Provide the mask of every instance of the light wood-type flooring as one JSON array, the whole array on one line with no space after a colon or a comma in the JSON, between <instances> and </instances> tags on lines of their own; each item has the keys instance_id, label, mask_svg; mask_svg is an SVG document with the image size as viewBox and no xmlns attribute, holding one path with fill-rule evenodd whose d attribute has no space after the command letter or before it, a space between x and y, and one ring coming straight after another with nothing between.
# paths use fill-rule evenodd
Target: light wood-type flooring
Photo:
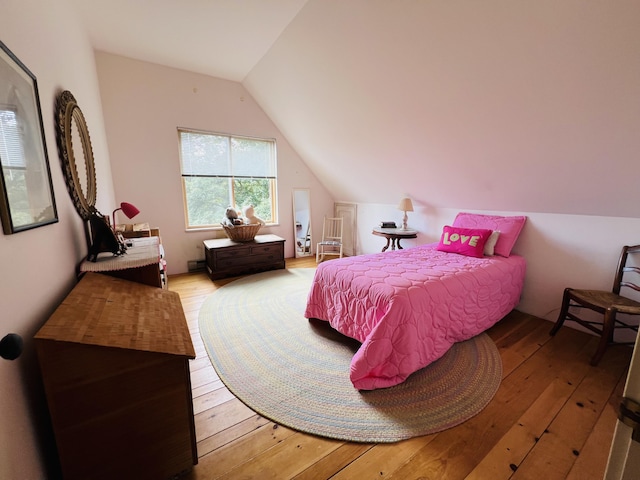
<instances>
[{"instance_id":1,"label":"light wood-type flooring","mask_svg":"<svg viewBox=\"0 0 640 480\"><path fill-rule=\"evenodd\" d=\"M198 357L190 362L199 463L186 478L191 479L399 479L477 479L488 480L511 479L601 479L604 473L631 352L631 348L618 346L609 349L598 367L589 366L589 360L596 348L597 338L565 326L554 338L549 336L550 322L514 311L488 332L500 350L503 363L503 380L495 397L481 413L459 426L439 433L390 444L358 444L317 437L277 425L252 411L226 389L212 367L199 334L198 312L205 299L218 288L234 279L212 282L204 272L169 277L169 289L180 294ZM315 258L287 259L287 268L315 267Z\"/></svg>"}]
</instances>

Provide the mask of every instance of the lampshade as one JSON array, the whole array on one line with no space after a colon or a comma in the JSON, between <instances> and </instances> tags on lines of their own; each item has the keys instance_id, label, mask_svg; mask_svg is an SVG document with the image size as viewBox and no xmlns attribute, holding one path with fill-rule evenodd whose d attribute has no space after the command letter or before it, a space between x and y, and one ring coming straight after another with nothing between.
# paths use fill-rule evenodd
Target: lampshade
<instances>
[{"instance_id":1,"label":"lampshade","mask_svg":"<svg viewBox=\"0 0 640 480\"><path fill-rule=\"evenodd\" d=\"M112 214L112 219L113 223L112 226L115 230L116 221L115 220L115 214L118 210L122 210L123 213L130 219L136 216L140 212L138 208L131 204L126 202L121 202L120 207L115 209Z\"/></svg>"},{"instance_id":2,"label":"lampshade","mask_svg":"<svg viewBox=\"0 0 640 480\"><path fill-rule=\"evenodd\" d=\"M401 211L408 212L406 211L413 212L413 207L412 202L410 198L404 197L406 198L401 199L401 200L397 208L397 209Z\"/></svg>"}]
</instances>

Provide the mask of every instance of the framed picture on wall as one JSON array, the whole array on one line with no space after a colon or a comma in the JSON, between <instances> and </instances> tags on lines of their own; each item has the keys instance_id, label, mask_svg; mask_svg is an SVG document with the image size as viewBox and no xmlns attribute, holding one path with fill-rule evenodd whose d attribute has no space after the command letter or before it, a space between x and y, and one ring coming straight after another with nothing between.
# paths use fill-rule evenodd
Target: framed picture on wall
<instances>
[{"instance_id":1,"label":"framed picture on wall","mask_svg":"<svg viewBox=\"0 0 640 480\"><path fill-rule=\"evenodd\" d=\"M18 58L0 40L0 217L5 234L11 234L53 223L58 221L45 140L36 78Z\"/></svg>"}]
</instances>

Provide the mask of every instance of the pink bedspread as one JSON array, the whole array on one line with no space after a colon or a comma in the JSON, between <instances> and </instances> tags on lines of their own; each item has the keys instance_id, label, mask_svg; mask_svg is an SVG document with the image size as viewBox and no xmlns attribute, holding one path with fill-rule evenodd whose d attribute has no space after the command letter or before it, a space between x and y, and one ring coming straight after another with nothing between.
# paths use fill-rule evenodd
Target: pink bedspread
<instances>
[{"instance_id":1,"label":"pink bedspread","mask_svg":"<svg viewBox=\"0 0 640 480\"><path fill-rule=\"evenodd\" d=\"M350 370L351 381L358 390L369 390L391 386L401 383L411 374L441 357L455 342L464 341L486 330L512 310L519 302L523 285L526 265L523 257L515 255L506 258L497 256L478 258L437 251L435 243L402 250L338 259L322 263L318 266L308 297L305 317L328 321L334 329L363 343L352 359Z\"/></svg>"}]
</instances>

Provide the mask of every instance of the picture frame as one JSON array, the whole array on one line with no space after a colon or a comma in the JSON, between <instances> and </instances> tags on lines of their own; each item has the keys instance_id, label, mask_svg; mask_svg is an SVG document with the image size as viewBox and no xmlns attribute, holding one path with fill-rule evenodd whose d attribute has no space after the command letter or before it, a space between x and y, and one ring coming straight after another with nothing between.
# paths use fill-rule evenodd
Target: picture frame
<instances>
[{"instance_id":1,"label":"picture frame","mask_svg":"<svg viewBox=\"0 0 640 480\"><path fill-rule=\"evenodd\" d=\"M58 222L57 212L46 145L40 104L36 78L26 66L0 40L0 217L4 234L11 234Z\"/></svg>"}]
</instances>

